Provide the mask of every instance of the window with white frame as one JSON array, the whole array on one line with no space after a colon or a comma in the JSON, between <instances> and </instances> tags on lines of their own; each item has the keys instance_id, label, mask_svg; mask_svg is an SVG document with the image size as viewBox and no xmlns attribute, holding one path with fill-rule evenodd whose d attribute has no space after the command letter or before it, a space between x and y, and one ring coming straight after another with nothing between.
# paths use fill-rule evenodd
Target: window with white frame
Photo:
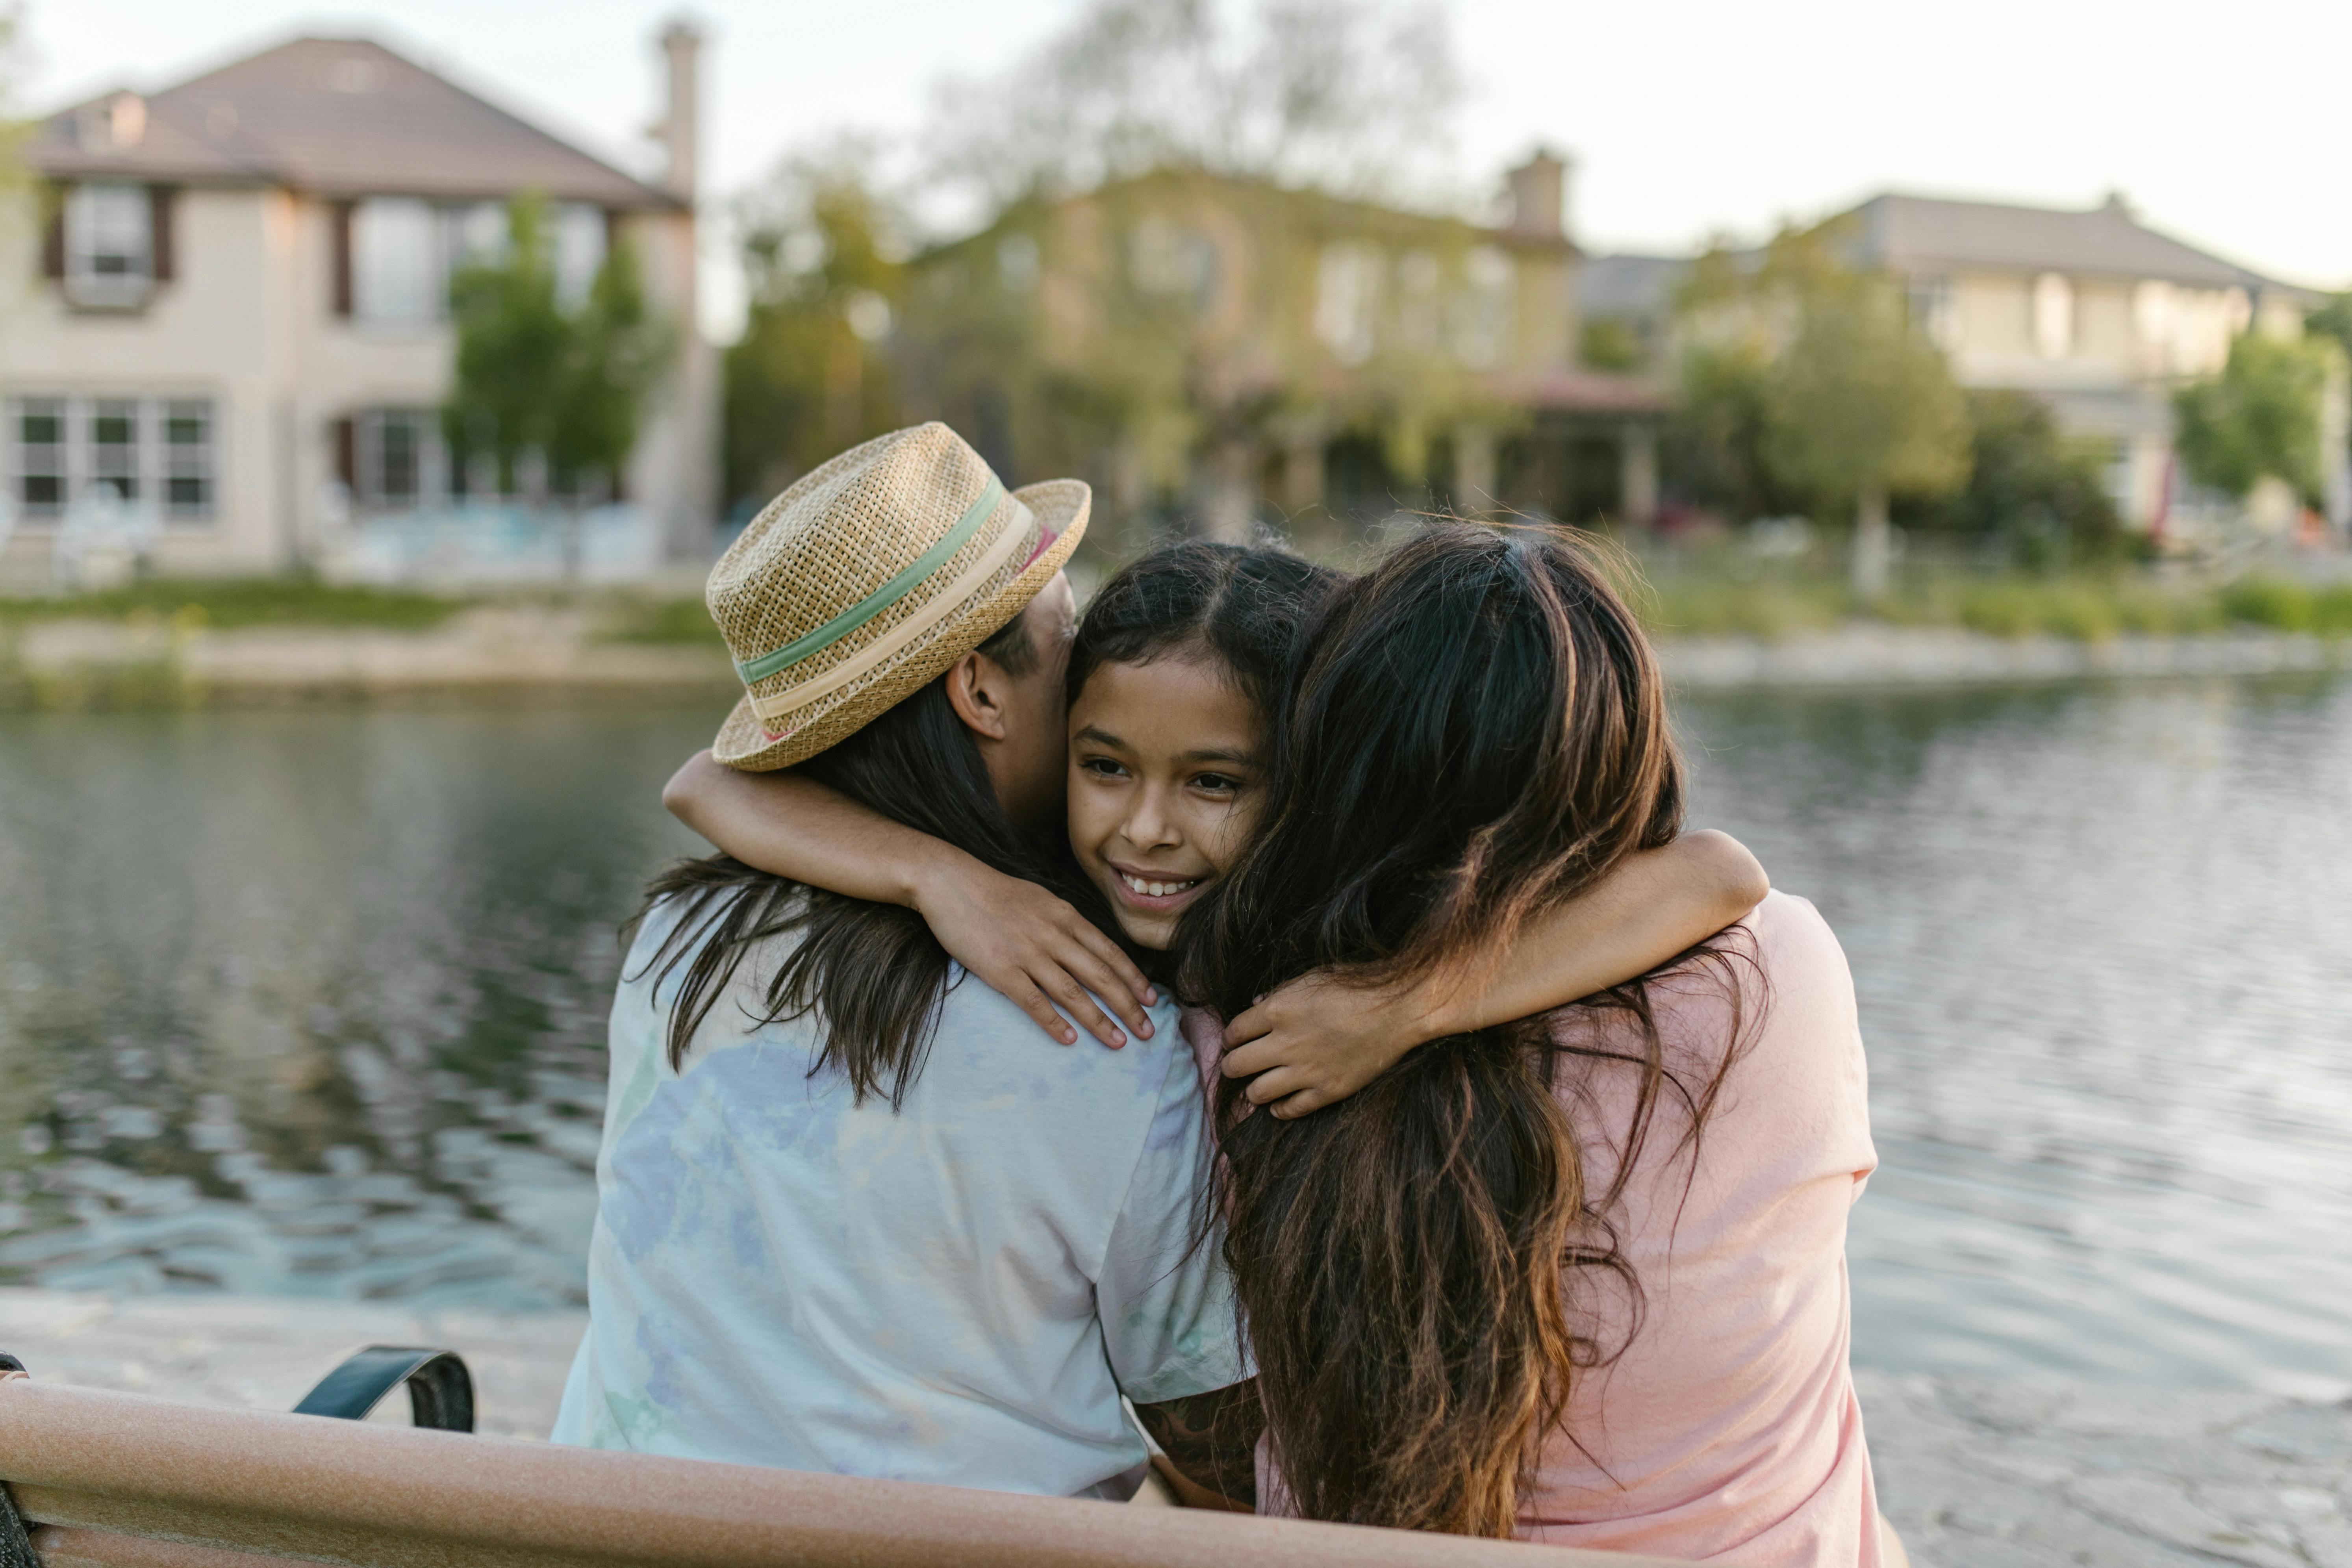
<instances>
[{"instance_id":1,"label":"window with white frame","mask_svg":"<svg viewBox=\"0 0 2352 1568\"><path fill-rule=\"evenodd\" d=\"M568 203L556 209L552 247L559 304L570 310L585 302L606 257L606 227L604 211L590 204Z\"/></svg>"},{"instance_id":2,"label":"window with white frame","mask_svg":"<svg viewBox=\"0 0 2352 1568\"><path fill-rule=\"evenodd\" d=\"M385 407L365 410L358 416L356 435L356 496L362 507L381 510L405 510L441 498L447 491L436 411L421 408Z\"/></svg>"},{"instance_id":3,"label":"window with white frame","mask_svg":"<svg viewBox=\"0 0 2352 1568\"><path fill-rule=\"evenodd\" d=\"M135 399L109 398L92 401L87 421L90 490L110 490L116 500L127 503L141 500L141 403Z\"/></svg>"},{"instance_id":4,"label":"window with white frame","mask_svg":"<svg viewBox=\"0 0 2352 1568\"><path fill-rule=\"evenodd\" d=\"M54 519L81 501L101 499L118 505L154 508L168 524L202 524L215 514L217 437L214 402L204 397L26 395L10 399L6 406L9 490L24 520Z\"/></svg>"},{"instance_id":5,"label":"window with white frame","mask_svg":"<svg viewBox=\"0 0 2352 1568\"><path fill-rule=\"evenodd\" d=\"M148 187L140 184L100 183L75 185L67 197L64 217L67 246L65 283L68 298L79 305L133 307L145 301L152 282L152 203Z\"/></svg>"},{"instance_id":6,"label":"window with white frame","mask_svg":"<svg viewBox=\"0 0 2352 1568\"><path fill-rule=\"evenodd\" d=\"M1384 268L1382 253L1368 244L1341 242L1325 246L1318 259L1316 306L1313 321L1315 333L1340 364L1352 367L1369 362L1376 346L1376 318Z\"/></svg>"},{"instance_id":7,"label":"window with white frame","mask_svg":"<svg viewBox=\"0 0 2352 1568\"><path fill-rule=\"evenodd\" d=\"M199 520L211 514L214 500L212 403L205 399L173 399L161 405L161 437L160 491L166 517Z\"/></svg>"},{"instance_id":8,"label":"window with white frame","mask_svg":"<svg viewBox=\"0 0 2352 1568\"><path fill-rule=\"evenodd\" d=\"M63 510L68 492L68 405L64 398L29 397L14 400L9 415L14 498L22 516L52 517Z\"/></svg>"},{"instance_id":9,"label":"window with white frame","mask_svg":"<svg viewBox=\"0 0 2352 1568\"><path fill-rule=\"evenodd\" d=\"M415 198L375 198L358 203L352 218L352 305L354 317L366 325L391 329L424 327L445 314L446 281L439 216L432 204Z\"/></svg>"},{"instance_id":10,"label":"window with white frame","mask_svg":"<svg viewBox=\"0 0 2352 1568\"><path fill-rule=\"evenodd\" d=\"M1458 299L1455 340L1456 357L1465 365L1475 369L1489 369L1500 362L1513 330L1515 272L1510 258L1496 247L1484 246L1473 249L1465 259L1465 286Z\"/></svg>"},{"instance_id":11,"label":"window with white frame","mask_svg":"<svg viewBox=\"0 0 2352 1568\"><path fill-rule=\"evenodd\" d=\"M2071 283L2063 274L2049 272L2039 275L2032 285L2032 338L2037 353L2044 359L2062 359L2073 354L2074 344L2074 296Z\"/></svg>"}]
</instances>

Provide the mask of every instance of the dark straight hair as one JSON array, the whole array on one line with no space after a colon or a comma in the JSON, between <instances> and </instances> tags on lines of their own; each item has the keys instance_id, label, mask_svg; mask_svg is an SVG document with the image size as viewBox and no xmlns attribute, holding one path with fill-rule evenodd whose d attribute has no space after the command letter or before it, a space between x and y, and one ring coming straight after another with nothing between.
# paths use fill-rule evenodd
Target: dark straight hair
<instances>
[{"instance_id":1,"label":"dark straight hair","mask_svg":"<svg viewBox=\"0 0 2352 1568\"><path fill-rule=\"evenodd\" d=\"M760 1010L747 1010L746 1027L815 1014L823 1020L824 1040L810 1076L835 1065L846 1073L856 1100L884 1093L897 1109L922 1069L949 982L950 960L921 916L912 910L855 899L763 872L723 854L676 863L650 882L638 920L667 900L679 901L679 919L640 973L657 971L656 986L683 963L686 973L670 1009L666 1043L672 1069L680 1068L695 1035L754 945L786 933L798 935L763 990ZM1004 816L976 742L951 707L942 676L797 769L886 816L944 840L1002 872L1046 884L1115 937L1118 933L1098 893L1072 869L1057 827L1051 840L1024 836ZM1024 612L978 648L1015 677L1034 672L1039 658Z\"/></svg>"},{"instance_id":2,"label":"dark straight hair","mask_svg":"<svg viewBox=\"0 0 2352 1568\"><path fill-rule=\"evenodd\" d=\"M1238 1079L1221 1083L1217 1196L1277 1468L1307 1518L1494 1536L1513 1533L1518 1495L1578 1374L1605 1359L1596 1318L1571 1312L1570 1272L1600 1268L1635 1289L1608 1221L1662 1095L1684 1101L1693 1151L1730 1051L1693 1088L1669 1072L1644 986L1638 981L1585 1003L1631 1018L1637 1042L1566 1044L1541 1017L1424 1044L1350 1100L1293 1121L1246 1114ZM1194 913L1182 968L1185 993L1231 1018L1286 981L1318 969L1394 981L1503 951L1530 918L1591 888L1632 853L1675 837L1685 798L1656 668L1643 634L1581 545L1558 531L1441 523L1339 592L1313 634L1274 752L1265 815L1255 844ZM1555 1068L1570 1057L1606 1058L1641 1074L1637 1109L1611 1190L1589 1191L1576 1131L1556 1093Z\"/></svg>"},{"instance_id":3,"label":"dark straight hair","mask_svg":"<svg viewBox=\"0 0 2352 1568\"><path fill-rule=\"evenodd\" d=\"M1265 717L1275 714L1290 677L1300 634L1348 576L1282 550L1201 541L1167 544L1135 560L1104 584L1086 611L1072 647L1067 676L1067 696L1074 704L1088 679L1105 664L1139 664L1173 654L1205 654Z\"/></svg>"}]
</instances>

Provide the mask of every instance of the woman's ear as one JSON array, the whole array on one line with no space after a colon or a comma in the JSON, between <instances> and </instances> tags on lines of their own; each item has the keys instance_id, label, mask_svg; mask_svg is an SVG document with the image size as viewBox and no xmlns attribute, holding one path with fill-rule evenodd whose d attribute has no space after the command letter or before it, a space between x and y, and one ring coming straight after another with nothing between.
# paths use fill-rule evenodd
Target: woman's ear
<instances>
[{"instance_id":1,"label":"woman's ear","mask_svg":"<svg viewBox=\"0 0 2352 1568\"><path fill-rule=\"evenodd\" d=\"M1002 687L1006 677L995 662L975 651L964 654L947 672L944 678L949 700L960 721L984 740L1004 741L1008 731L1006 701L1008 694Z\"/></svg>"}]
</instances>

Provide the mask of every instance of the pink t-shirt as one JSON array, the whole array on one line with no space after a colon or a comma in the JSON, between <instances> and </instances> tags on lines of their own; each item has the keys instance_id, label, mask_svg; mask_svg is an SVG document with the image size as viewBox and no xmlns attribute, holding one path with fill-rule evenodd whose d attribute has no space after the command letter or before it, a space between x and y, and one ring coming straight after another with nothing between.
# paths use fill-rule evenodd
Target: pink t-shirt
<instances>
[{"instance_id":1,"label":"pink t-shirt","mask_svg":"<svg viewBox=\"0 0 2352 1568\"><path fill-rule=\"evenodd\" d=\"M1868 1128L1865 1068L1850 974L1835 938L1809 901L1775 892L1746 921L1756 964L1736 963L1744 1039L1692 1160L1679 1100L1664 1094L1629 1186L1611 1218L1643 1292L1643 1319L1629 1339L1630 1299L1599 1270L1576 1270L1570 1295L1615 1361L1586 1373L1573 1389L1563 1426L1548 1440L1519 1534L1534 1542L1764 1568L1881 1568L1874 1488L1848 1363L1847 1212L1876 1163ZM1589 1192L1603 1192L1620 1165L1639 1069L1563 1058L1560 1097L1580 1133ZM1730 1034L1731 1001L1721 979L1705 968L1650 986L1671 1071L1701 1086ZM1602 1029L1622 1049L1622 1017L1567 1015L1562 1035ZM1261 1510L1288 1511L1266 1465L1261 1449ZM1213 1051L1216 1030L1195 1026L1186 1032Z\"/></svg>"}]
</instances>

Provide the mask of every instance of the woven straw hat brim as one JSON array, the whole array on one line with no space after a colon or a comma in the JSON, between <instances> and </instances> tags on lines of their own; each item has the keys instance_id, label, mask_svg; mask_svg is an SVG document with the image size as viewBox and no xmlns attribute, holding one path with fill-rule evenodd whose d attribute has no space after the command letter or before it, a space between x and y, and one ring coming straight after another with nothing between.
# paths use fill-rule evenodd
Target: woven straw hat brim
<instances>
[{"instance_id":1,"label":"woven straw hat brim","mask_svg":"<svg viewBox=\"0 0 2352 1568\"><path fill-rule=\"evenodd\" d=\"M1042 528L1056 535L1052 545L995 593L979 597L943 622L938 636L884 669L823 717L775 742L745 695L724 722L711 749L717 761L742 771L761 772L784 769L826 750L924 687L1012 620L1060 571L1084 535L1090 510L1090 488L1080 480L1056 479L1026 487L1010 493L1031 510Z\"/></svg>"}]
</instances>

